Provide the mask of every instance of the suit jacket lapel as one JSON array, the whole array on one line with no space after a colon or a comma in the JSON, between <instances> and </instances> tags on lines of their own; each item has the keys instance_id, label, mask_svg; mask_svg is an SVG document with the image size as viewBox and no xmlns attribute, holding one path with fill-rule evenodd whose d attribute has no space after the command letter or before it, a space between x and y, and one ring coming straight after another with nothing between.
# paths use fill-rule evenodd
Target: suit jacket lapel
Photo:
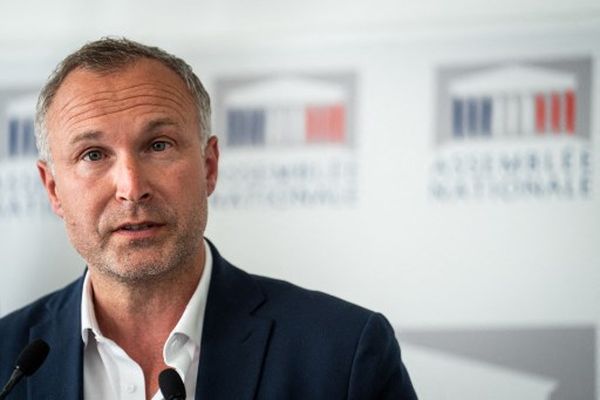
<instances>
[{"instance_id":1,"label":"suit jacket lapel","mask_svg":"<svg viewBox=\"0 0 600 400\"><path fill-rule=\"evenodd\" d=\"M43 339L50 345L50 351L47 359L38 372L27 379L27 386L28 398L33 400L44 399L78 400L83 398L83 346L80 328L80 312L83 278L79 278L58 301L48 305L48 315L44 321L30 329L30 341L39 338Z\"/></svg>"},{"instance_id":2,"label":"suit jacket lapel","mask_svg":"<svg viewBox=\"0 0 600 400\"><path fill-rule=\"evenodd\" d=\"M213 269L206 310L202 337L196 394L196 399L201 400L233 399L240 400L249 400L254 398L273 321L252 316L252 312L265 301L264 295L252 277L231 265L221 257L211 243L213 258Z\"/></svg>"}]
</instances>

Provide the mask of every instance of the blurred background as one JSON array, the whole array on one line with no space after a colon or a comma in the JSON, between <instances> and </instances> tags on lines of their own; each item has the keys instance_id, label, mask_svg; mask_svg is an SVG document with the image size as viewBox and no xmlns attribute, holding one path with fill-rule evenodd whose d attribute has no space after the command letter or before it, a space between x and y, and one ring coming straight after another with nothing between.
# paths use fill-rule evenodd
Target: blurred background
<instances>
[{"instance_id":1,"label":"blurred background","mask_svg":"<svg viewBox=\"0 0 600 400\"><path fill-rule=\"evenodd\" d=\"M85 265L68 243L61 221L51 213L36 172L32 117L38 89L59 60L88 41L107 35L121 35L163 48L188 60L205 84L213 100L213 130L220 140L222 156L219 185L211 200L207 235L231 262L252 273L282 278L312 289L324 291L384 313L394 325L417 392L424 399L597 399L599 391L600 259L599 135L598 62L600 55L600 4L596 1L506 0L498 3L469 0L277 1L273 0L91 1L2 1L0 11L0 316L80 276Z\"/></svg>"}]
</instances>

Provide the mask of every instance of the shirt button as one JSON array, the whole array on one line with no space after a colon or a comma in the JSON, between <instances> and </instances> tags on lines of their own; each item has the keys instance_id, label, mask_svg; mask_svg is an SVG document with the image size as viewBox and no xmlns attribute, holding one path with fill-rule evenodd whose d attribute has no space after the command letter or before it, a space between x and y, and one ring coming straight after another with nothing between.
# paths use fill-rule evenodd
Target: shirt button
<instances>
[{"instance_id":1,"label":"shirt button","mask_svg":"<svg viewBox=\"0 0 600 400\"><path fill-rule=\"evenodd\" d=\"M136 385L132 384L128 384L126 387L127 392L130 393L134 393L136 390Z\"/></svg>"}]
</instances>

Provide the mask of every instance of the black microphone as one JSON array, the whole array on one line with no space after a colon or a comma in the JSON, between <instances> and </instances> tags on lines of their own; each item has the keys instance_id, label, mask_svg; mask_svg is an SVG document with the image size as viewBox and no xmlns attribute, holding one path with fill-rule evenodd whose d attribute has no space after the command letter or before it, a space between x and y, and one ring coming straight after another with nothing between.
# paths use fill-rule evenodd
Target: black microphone
<instances>
[{"instance_id":1,"label":"black microphone","mask_svg":"<svg viewBox=\"0 0 600 400\"><path fill-rule=\"evenodd\" d=\"M181 378L174 368L168 368L159 373L159 386L165 400L186 400L186 393L185 386Z\"/></svg>"},{"instance_id":2,"label":"black microphone","mask_svg":"<svg viewBox=\"0 0 600 400\"><path fill-rule=\"evenodd\" d=\"M44 362L50 350L49 345L44 341L40 339L36 339L24 348L17 359L15 367L8 381L0 393L0 400L5 399L15 385L25 376L31 376Z\"/></svg>"}]
</instances>

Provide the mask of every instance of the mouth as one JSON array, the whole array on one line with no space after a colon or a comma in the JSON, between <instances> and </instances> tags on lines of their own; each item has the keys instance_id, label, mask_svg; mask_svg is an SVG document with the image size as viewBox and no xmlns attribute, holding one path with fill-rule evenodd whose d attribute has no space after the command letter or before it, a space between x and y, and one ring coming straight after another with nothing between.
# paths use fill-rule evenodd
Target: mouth
<instances>
[{"instance_id":1,"label":"mouth","mask_svg":"<svg viewBox=\"0 0 600 400\"><path fill-rule=\"evenodd\" d=\"M119 231L121 230L126 231L136 232L137 231L142 231L148 229L154 228L159 226L161 225L153 222L141 222L143 223L133 224L124 224L119 226L116 230Z\"/></svg>"},{"instance_id":2,"label":"mouth","mask_svg":"<svg viewBox=\"0 0 600 400\"><path fill-rule=\"evenodd\" d=\"M151 230L162 227L164 224L159 223L150 221L142 221L144 222L129 223L125 223L118 226L113 232L124 232L122 233L131 232L138 232Z\"/></svg>"}]
</instances>

